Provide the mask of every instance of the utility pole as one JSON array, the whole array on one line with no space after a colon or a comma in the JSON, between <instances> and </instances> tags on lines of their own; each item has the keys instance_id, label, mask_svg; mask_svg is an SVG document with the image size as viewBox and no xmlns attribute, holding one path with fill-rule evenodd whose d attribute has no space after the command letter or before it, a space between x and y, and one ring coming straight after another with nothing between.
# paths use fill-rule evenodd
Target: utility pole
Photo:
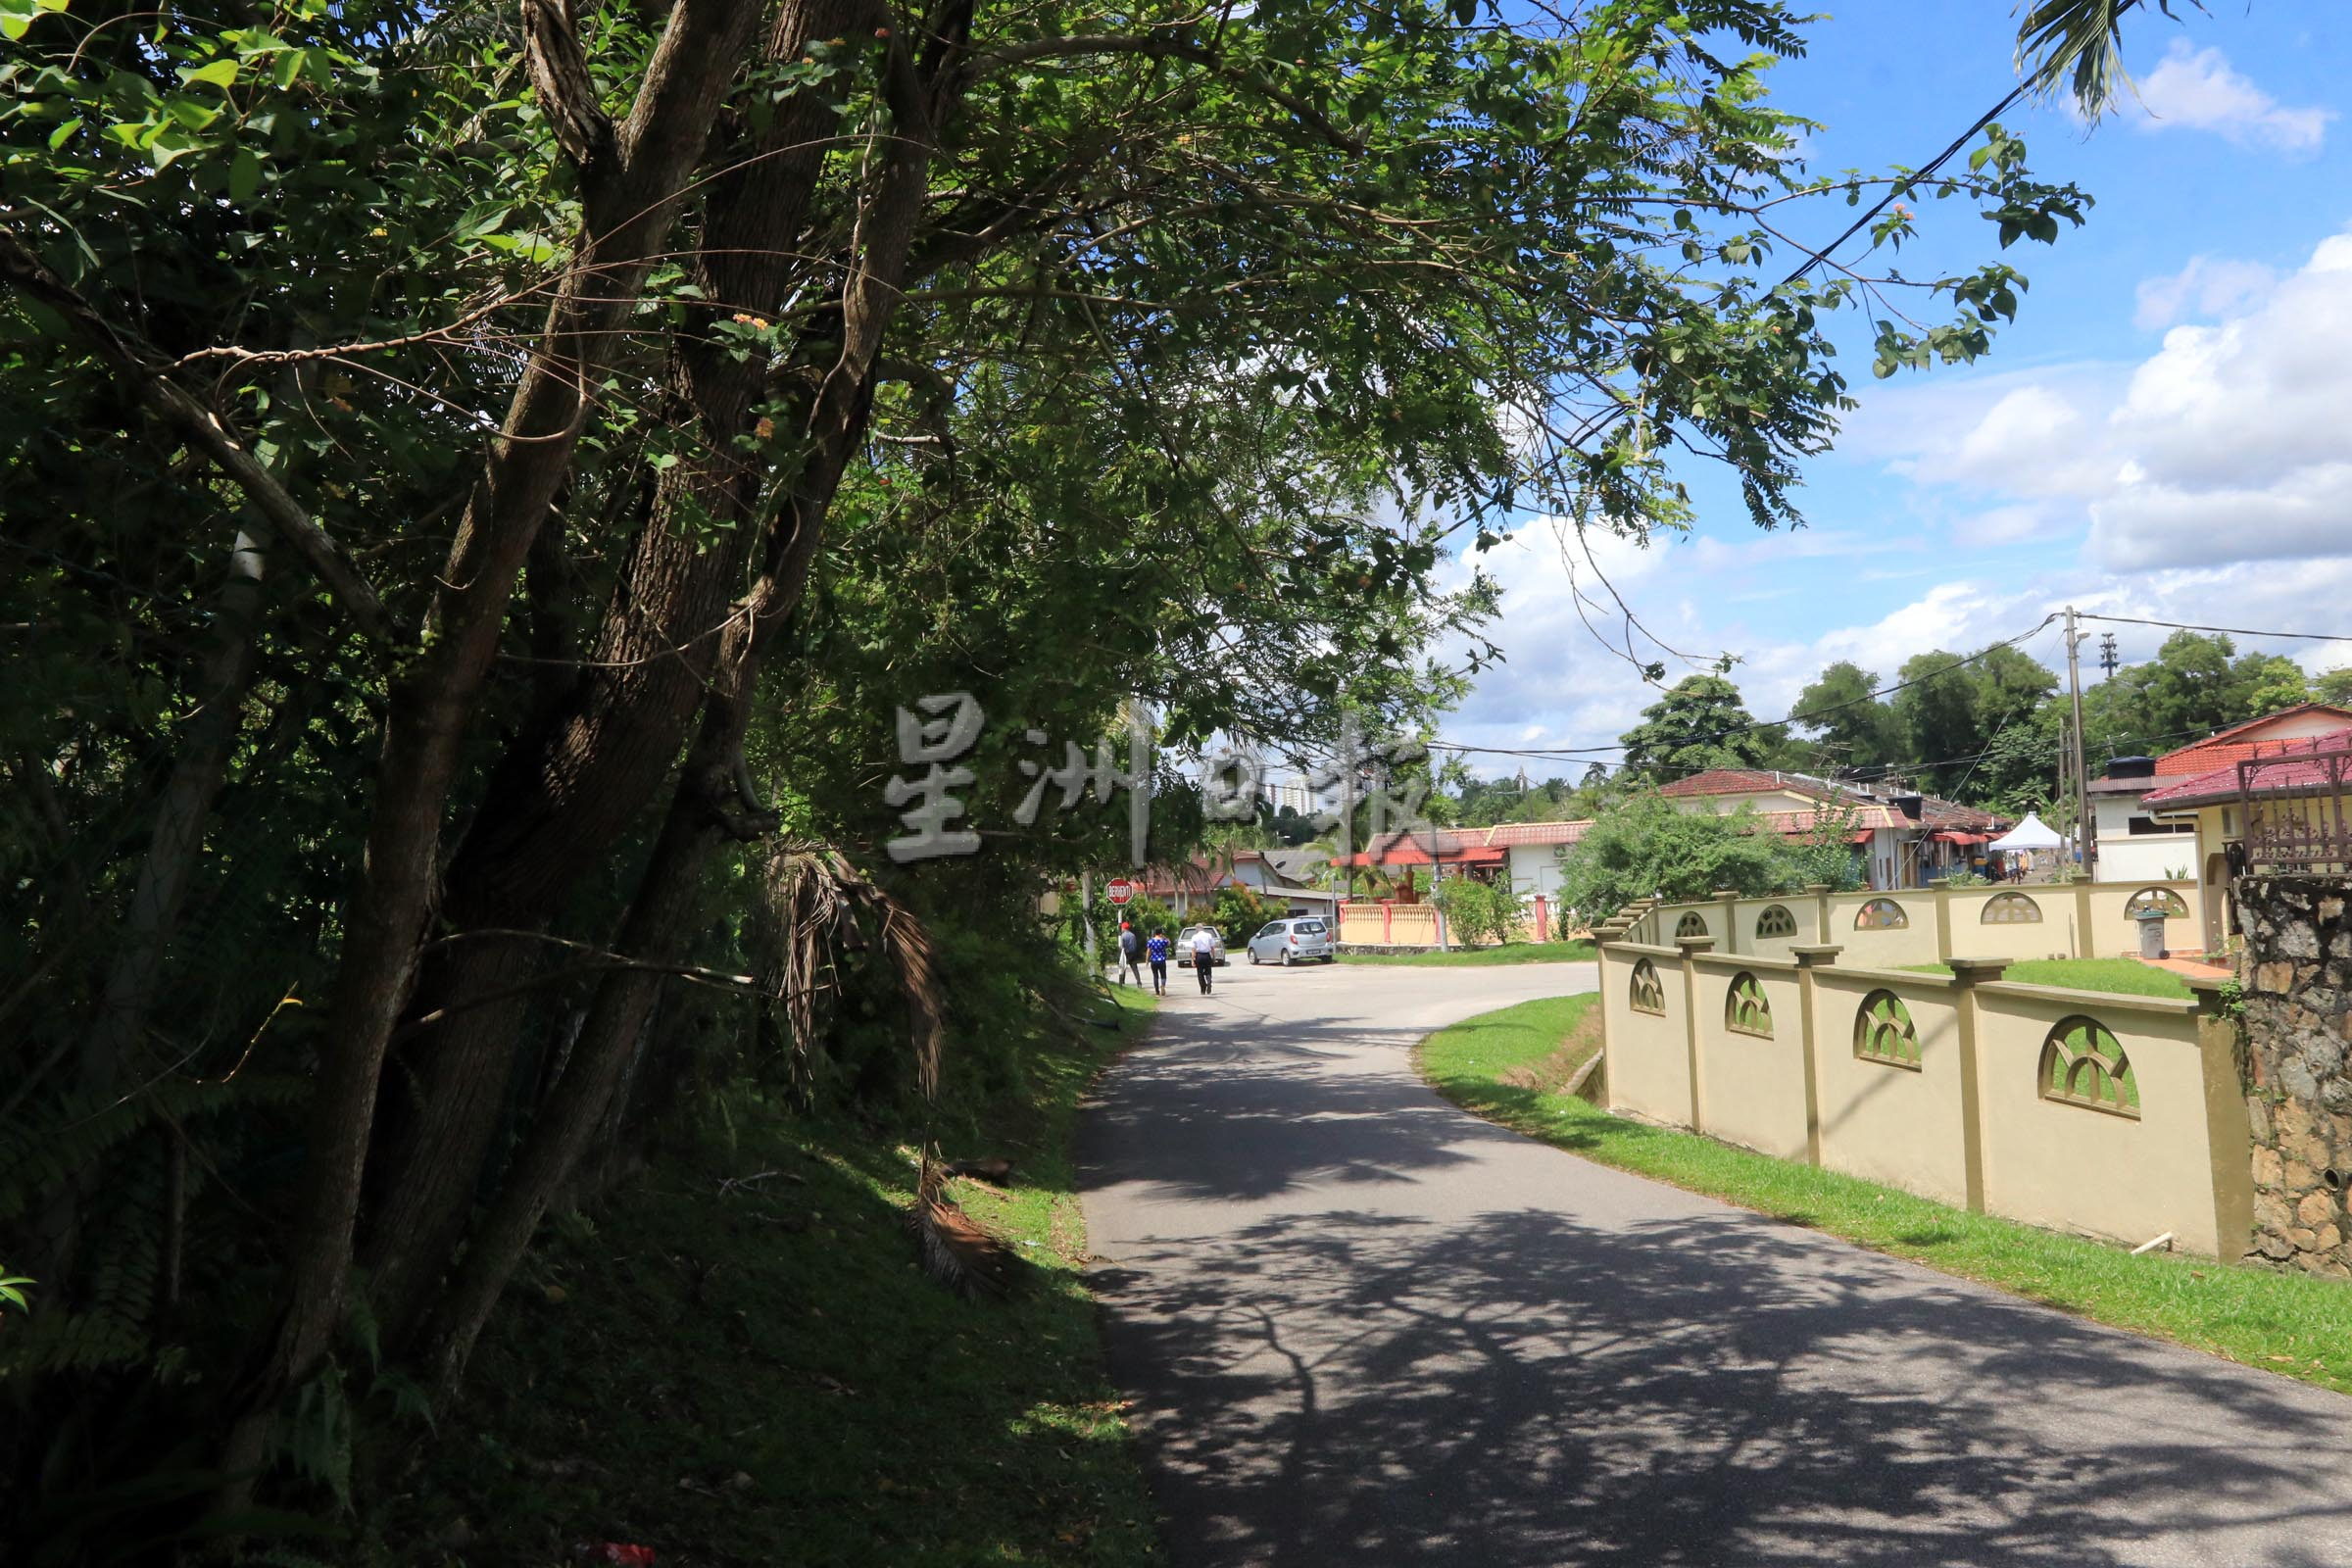
<instances>
[{"instance_id":1,"label":"utility pole","mask_svg":"<svg viewBox=\"0 0 2352 1568\"><path fill-rule=\"evenodd\" d=\"M2071 710L2071 758L2074 780L2074 803L2076 813L2076 841L2081 859L2081 873L2086 881L2093 878L2095 853L2087 808L2086 775L2084 764L2082 706L2079 655L2079 646L2083 634L2078 631L2077 611L2070 605L2066 611L2065 632Z\"/></svg>"},{"instance_id":2,"label":"utility pole","mask_svg":"<svg viewBox=\"0 0 2352 1568\"><path fill-rule=\"evenodd\" d=\"M1096 929L1092 916L1092 883L1091 870L1081 870L1081 897L1083 941L1086 962L1091 973L1099 974L1100 968Z\"/></svg>"},{"instance_id":3,"label":"utility pole","mask_svg":"<svg viewBox=\"0 0 2352 1568\"><path fill-rule=\"evenodd\" d=\"M2099 662L2103 672L2103 678L2112 680L2120 664L2116 635L2110 632L2101 634Z\"/></svg>"}]
</instances>

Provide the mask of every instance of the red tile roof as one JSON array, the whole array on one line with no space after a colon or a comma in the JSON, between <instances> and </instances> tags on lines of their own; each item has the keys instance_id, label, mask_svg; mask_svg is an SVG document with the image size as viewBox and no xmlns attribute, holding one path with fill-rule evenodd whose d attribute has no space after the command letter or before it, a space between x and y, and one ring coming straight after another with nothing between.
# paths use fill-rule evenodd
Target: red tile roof
<instances>
[{"instance_id":1,"label":"red tile roof","mask_svg":"<svg viewBox=\"0 0 2352 1568\"><path fill-rule=\"evenodd\" d=\"M1659 793L1670 798L1701 797L1785 791L1820 799L1832 799L1834 791L1818 782L1788 773L1747 769L1719 769L1708 770L1663 785Z\"/></svg>"},{"instance_id":2,"label":"red tile roof","mask_svg":"<svg viewBox=\"0 0 2352 1568\"><path fill-rule=\"evenodd\" d=\"M2157 759L2154 771L2158 777L2184 777L2200 775L2257 755L2260 747L2279 744L2247 733L2288 718L2308 713L2327 715L2352 724L2352 710L2322 703L2305 703L2226 728L2200 741L2176 749Z\"/></svg>"},{"instance_id":3,"label":"red tile roof","mask_svg":"<svg viewBox=\"0 0 2352 1568\"><path fill-rule=\"evenodd\" d=\"M2263 768L2252 782L2256 794L2285 793L2326 783L2328 777L2324 762L2300 760L2352 749L2352 727L2320 735L2228 747L2224 750L2244 754L2190 777L2179 779L2142 797L2142 806L2182 808L2236 800L2239 791L2238 761L2257 759L2284 759L2279 766Z\"/></svg>"},{"instance_id":4,"label":"red tile roof","mask_svg":"<svg viewBox=\"0 0 2352 1568\"><path fill-rule=\"evenodd\" d=\"M1592 819L1551 822L1510 822L1497 824L1487 830L1484 843L1489 848L1506 848L1519 846L1572 845L1578 843L1592 825Z\"/></svg>"}]
</instances>

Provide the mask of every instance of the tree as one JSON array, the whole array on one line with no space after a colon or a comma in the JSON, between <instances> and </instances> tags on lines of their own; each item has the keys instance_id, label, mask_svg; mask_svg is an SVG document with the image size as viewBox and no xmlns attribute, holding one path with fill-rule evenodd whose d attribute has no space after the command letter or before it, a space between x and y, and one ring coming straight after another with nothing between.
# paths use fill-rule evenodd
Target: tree
<instances>
[{"instance_id":1,"label":"tree","mask_svg":"<svg viewBox=\"0 0 2352 1568\"><path fill-rule=\"evenodd\" d=\"M1752 895L1797 886L1799 876L1778 837L1763 828L1746 808L1727 815L1682 811L1652 790L1633 796L1596 819L1562 864L1559 898L1586 923L1594 923L1639 899L1655 897L1677 902L1702 899L1725 887Z\"/></svg>"},{"instance_id":2,"label":"tree","mask_svg":"<svg viewBox=\"0 0 2352 1568\"><path fill-rule=\"evenodd\" d=\"M1831 663L1799 696L1790 722L1793 728L1812 731L1822 772L1870 768L1898 759L1897 727L1891 711L1875 696L1880 678L1847 660Z\"/></svg>"},{"instance_id":3,"label":"tree","mask_svg":"<svg viewBox=\"0 0 2352 1568\"><path fill-rule=\"evenodd\" d=\"M1239 948L1270 920L1280 916L1281 906L1268 902L1250 888L1228 886L1218 890L1210 917L1229 950Z\"/></svg>"},{"instance_id":4,"label":"tree","mask_svg":"<svg viewBox=\"0 0 2352 1568\"><path fill-rule=\"evenodd\" d=\"M1774 739L1748 714L1736 685L1721 675L1695 674L1685 678L1642 711L1642 722L1620 737L1625 749L1625 766L1657 785L1713 769L1763 766L1774 751Z\"/></svg>"},{"instance_id":5,"label":"tree","mask_svg":"<svg viewBox=\"0 0 2352 1568\"><path fill-rule=\"evenodd\" d=\"M2245 718L2257 717L2310 702L2313 698L2310 680L2302 667L2289 658L2277 655L2251 653L2241 658L2232 668L2233 677L2243 685L2242 707Z\"/></svg>"},{"instance_id":6,"label":"tree","mask_svg":"<svg viewBox=\"0 0 2352 1568\"><path fill-rule=\"evenodd\" d=\"M2352 706L2352 664L2323 671L2312 680L2312 698L2320 702L2339 706Z\"/></svg>"},{"instance_id":7,"label":"tree","mask_svg":"<svg viewBox=\"0 0 2352 1568\"><path fill-rule=\"evenodd\" d=\"M1979 710L1979 687L1968 663L1953 653L1936 649L1907 660L1896 674L1903 687L1892 695L1891 706L1905 755L1898 765L1928 788L1941 790L1967 767L1984 732Z\"/></svg>"},{"instance_id":8,"label":"tree","mask_svg":"<svg viewBox=\"0 0 2352 1568\"><path fill-rule=\"evenodd\" d=\"M129 26L95 0L9 10L8 205L0 236L0 491L31 570L0 574L0 622L44 628L0 710L10 971L41 978L0 1038L0 1070L38 1149L114 1140L10 1189L40 1209L52 1296L114 1358L40 1362L23 1409L100 1411L57 1465L21 1421L0 1434L0 1536L58 1498L190 1471L166 1436L219 1431L231 1494L265 1484L275 1415L330 1364L356 1277L386 1352L450 1385L547 1208L642 1085L688 1081L662 1023L675 982L765 972L742 906L788 827L839 843L828 884L888 914L1005 936L1049 865L1117 863L1111 828L1040 828L992 866L845 871L893 834L894 710L927 693L985 688L998 715L974 760L1008 781L1030 720L1071 739L1111 733L1117 693L1149 699L1171 746L1226 733L1320 744L1351 713L1410 729L1461 688L1437 647L1477 638L1494 587L1439 588L1446 549L1532 502L1642 533L1687 514L1674 454L1699 447L1732 466L1755 521L1788 522L1798 460L1824 449L1847 398L1820 318L1906 287L1860 256L1780 284L1776 230L1788 204L1841 193L1788 157L1803 122L1764 102L1764 67L1803 38L1769 0L1605 1L1548 24L1480 25L1426 0L1359 15L1277 3L1199 25L1109 11L891 5L877 18L834 0L438 9L375 3L177 7ZM1948 319L1881 334L1876 370L1982 355L2022 279L1997 259L1933 284ZM155 1237L160 1166L274 1171L299 1148L310 1165L255 1214L223 1184L189 1183L192 1234L238 1237L174 1272L120 1266ZM2081 193L2034 179L2018 139L1993 124L1952 192L2036 239L2081 217ZM1204 679L1241 648L1284 671L1280 683ZM106 1281L163 1281L122 1322ZM190 1522L142 1516L122 1528L140 1542ZM276 1072L237 1071L252 1040Z\"/></svg>"},{"instance_id":9,"label":"tree","mask_svg":"<svg viewBox=\"0 0 2352 1568\"><path fill-rule=\"evenodd\" d=\"M1429 902L1445 914L1450 934L1465 945L1506 944L1520 932L1526 919L1529 898L1503 880L1490 882L1466 875L1444 878L1431 892Z\"/></svg>"}]
</instances>

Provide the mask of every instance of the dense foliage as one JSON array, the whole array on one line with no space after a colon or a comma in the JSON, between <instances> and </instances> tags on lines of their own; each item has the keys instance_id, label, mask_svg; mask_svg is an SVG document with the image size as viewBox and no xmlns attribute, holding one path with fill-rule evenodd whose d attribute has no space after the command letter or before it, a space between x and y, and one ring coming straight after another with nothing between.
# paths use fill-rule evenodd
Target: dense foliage
<instances>
[{"instance_id":1,"label":"dense foliage","mask_svg":"<svg viewBox=\"0 0 2352 1568\"><path fill-rule=\"evenodd\" d=\"M1671 902L1698 901L1726 889L1748 895L1789 891L1822 881L1840 888L1856 885L1851 851L1832 829L1792 846L1745 809L1724 814L1685 811L1652 791L1631 796L1595 820L1562 863L1559 902L1587 922L1601 919L1641 898L1658 898Z\"/></svg>"}]
</instances>

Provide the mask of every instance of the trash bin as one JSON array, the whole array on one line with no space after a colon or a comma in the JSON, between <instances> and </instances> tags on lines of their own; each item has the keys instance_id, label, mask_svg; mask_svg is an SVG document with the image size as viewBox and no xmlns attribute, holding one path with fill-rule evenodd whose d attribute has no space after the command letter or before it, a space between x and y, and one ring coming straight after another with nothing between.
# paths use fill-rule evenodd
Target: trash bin
<instances>
[{"instance_id":1,"label":"trash bin","mask_svg":"<svg viewBox=\"0 0 2352 1568\"><path fill-rule=\"evenodd\" d=\"M2138 956L2143 958L2162 958L2169 956L2165 944L2165 914L2161 909L2149 908L2138 912L2135 917L2138 924Z\"/></svg>"}]
</instances>

